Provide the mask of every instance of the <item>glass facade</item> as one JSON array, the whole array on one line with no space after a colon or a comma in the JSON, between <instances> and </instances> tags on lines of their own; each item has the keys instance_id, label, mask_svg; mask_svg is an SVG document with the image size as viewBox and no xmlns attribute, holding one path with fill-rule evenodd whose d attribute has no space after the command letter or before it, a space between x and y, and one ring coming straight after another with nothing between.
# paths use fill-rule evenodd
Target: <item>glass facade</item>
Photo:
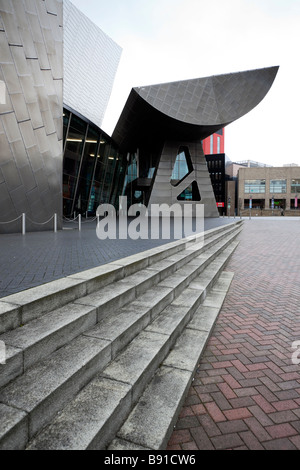
<instances>
[{"instance_id":1,"label":"glass facade","mask_svg":"<svg viewBox=\"0 0 300 470\"><path fill-rule=\"evenodd\" d=\"M171 180L172 180L172 184L176 185L177 182L181 180L185 177L190 173L190 164L188 163L188 159L190 160L188 149L181 148L176 158L175 164L173 170Z\"/></svg>"},{"instance_id":2,"label":"glass facade","mask_svg":"<svg viewBox=\"0 0 300 470\"><path fill-rule=\"evenodd\" d=\"M96 126L78 116L68 109L64 109L64 153L63 176L63 211L65 217L71 217L75 214L80 214L95 215L98 205L104 203L109 203L117 207L118 205L118 198L122 193L122 186L127 164L126 159L120 154L110 138Z\"/></svg>"},{"instance_id":3,"label":"glass facade","mask_svg":"<svg viewBox=\"0 0 300 470\"><path fill-rule=\"evenodd\" d=\"M198 186L196 181L194 181L191 185L184 190L177 198L180 201L198 201L198 203L201 199L201 198Z\"/></svg>"},{"instance_id":4,"label":"glass facade","mask_svg":"<svg viewBox=\"0 0 300 470\"><path fill-rule=\"evenodd\" d=\"M278 193L276 194L286 193L287 191L287 181L285 180L270 180L270 193Z\"/></svg>"},{"instance_id":5,"label":"glass facade","mask_svg":"<svg viewBox=\"0 0 300 470\"><path fill-rule=\"evenodd\" d=\"M266 191L266 180L264 179L262 180L245 180L244 188L244 192L247 193L265 193Z\"/></svg>"}]
</instances>

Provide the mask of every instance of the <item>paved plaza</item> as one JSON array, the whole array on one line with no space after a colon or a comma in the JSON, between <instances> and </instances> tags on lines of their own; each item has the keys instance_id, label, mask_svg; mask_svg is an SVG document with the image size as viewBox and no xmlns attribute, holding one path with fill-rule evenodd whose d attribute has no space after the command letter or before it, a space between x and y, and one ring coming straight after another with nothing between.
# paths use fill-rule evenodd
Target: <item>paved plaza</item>
<instances>
[{"instance_id":1,"label":"paved plaza","mask_svg":"<svg viewBox=\"0 0 300 470\"><path fill-rule=\"evenodd\" d=\"M145 240L140 239L136 241L129 238L125 240L98 240L96 233L96 221L88 222L82 221L81 231L78 230L78 221L64 222L64 230L57 232L38 232L22 234L21 233L0 235L0 298L79 272L123 258L149 249L171 241L162 239L154 240L150 238ZM205 219L204 230L216 227L223 224L232 223L234 218ZM174 235L174 231L172 226L169 234Z\"/></svg>"},{"instance_id":2,"label":"paved plaza","mask_svg":"<svg viewBox=\"0 0 300 470\"><path fill-rule=\"evenodd\" d=\"M238 236L239 244L225 270L234 273L233 281L199 365L191 388L183 406L177 423L168 445L167 450L216 450L223 449L300 450L300 243L300 218L276 217L244 219L243 232ZM81 230L64 230L57 233L48 232L27 234L1 235L0 297L16 292L145 250L169 241L167 240L111 240L101 241L96 238L95 225L86 224ZM232 222L232 218L206 220L205 229Z\"/></svg>"},{"instance_id":3,"label":"paved plaza","mask_svg":"<svg viewBox=\"0 0 300 470\"><path fill-rule=\"evenodd\" d=\"M168 450L217 450L221 449L282 450L300 450L300 363L300 346L293 350L293 342L300 341L300 218L254 219L245 221L243 230L239 237L240 243L226 269L235 273L232 284L199 366L193 383L168 446Z\"/></svg>"}]
</instances>

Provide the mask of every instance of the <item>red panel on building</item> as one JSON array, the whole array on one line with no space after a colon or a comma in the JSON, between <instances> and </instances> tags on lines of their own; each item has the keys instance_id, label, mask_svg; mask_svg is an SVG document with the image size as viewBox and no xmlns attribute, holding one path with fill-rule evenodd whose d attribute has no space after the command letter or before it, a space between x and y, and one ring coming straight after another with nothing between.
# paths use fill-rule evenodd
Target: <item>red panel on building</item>
<instances>
[{"instance_id":1,"label":"red panel on building","mask_svg":"<svg viewBox=\"0 0 300 470\"><path fill-rule=\"evenodd\" d=\"M205 155L217 154L221 153L225 153L225 135L224 128L217 133L213 134L209 137L203 140L203 150Z\"/></svg>"}]
</instances>

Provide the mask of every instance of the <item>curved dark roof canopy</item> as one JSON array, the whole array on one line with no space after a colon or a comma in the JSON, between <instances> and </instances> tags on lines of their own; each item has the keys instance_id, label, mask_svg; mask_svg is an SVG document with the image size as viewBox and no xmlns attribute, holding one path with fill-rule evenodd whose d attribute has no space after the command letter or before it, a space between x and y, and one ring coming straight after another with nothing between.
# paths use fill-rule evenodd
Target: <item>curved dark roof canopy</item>
<instances>
[{"instance_id":1,"label":"curved dark roof canopy","mask_svg":"<svg viewBox=\"0 0 300 470\"><path fill-rule=\"evenodd\" d=\"M176 136L176 138L195 139L203 139L220 129L235 121L249 112L261 102L271 88L277 74L279 66L266 68L182 81L160 84L132 89L112 136L118 145L125 150L129 150L151 136Z\"/></svg>"}]
</instances>

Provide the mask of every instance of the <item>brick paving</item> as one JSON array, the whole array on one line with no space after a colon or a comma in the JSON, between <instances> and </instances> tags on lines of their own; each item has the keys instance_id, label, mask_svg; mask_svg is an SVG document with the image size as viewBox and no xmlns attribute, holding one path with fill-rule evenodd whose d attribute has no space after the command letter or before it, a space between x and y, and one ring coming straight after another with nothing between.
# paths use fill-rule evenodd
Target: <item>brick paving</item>
<instances>
[{"instance_id":1,"label":"brick paving","mask_svg":"<svg viewBox=\"0 0 300 470\"><path fill-rule=\"evenodd\" d=\"M292 342L300 340L300 220L286 219L259 219L245 220L243 231L239 237L240 243L226 269L235 273L233 281L199 366L192 385L167 448L173 450L300 450L300 365L293 364L292 356L295 351L292 347Z\"/></svg>"}]
</instances>

